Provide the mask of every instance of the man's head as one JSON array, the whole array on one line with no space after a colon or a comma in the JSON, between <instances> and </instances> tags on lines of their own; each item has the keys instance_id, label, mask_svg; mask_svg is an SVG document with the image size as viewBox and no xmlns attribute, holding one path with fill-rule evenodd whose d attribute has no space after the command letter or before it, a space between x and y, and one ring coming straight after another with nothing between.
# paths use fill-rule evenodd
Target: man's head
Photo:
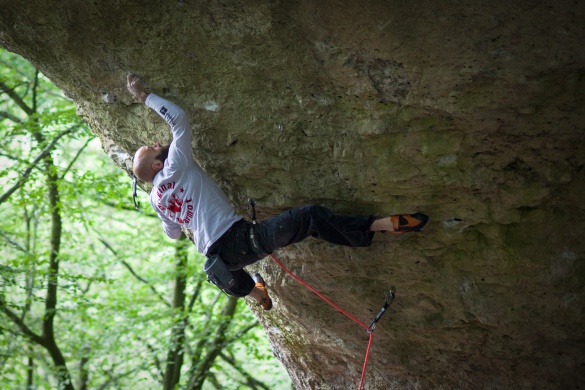
<instances>
[{"instance_id":1,"label":"man's head","mask_svg":"<svg viewBox=\"0 0 585 390\"><path fill-rule=\"evenodd\" d=\"M146 182L153 182L155 175L164 167L164 163L168 155L169 149L169 145L161 146L160 142L150 146L143 146L136 151L133 161L133 174L139 179Z\"/></svg>"}]
</instances>

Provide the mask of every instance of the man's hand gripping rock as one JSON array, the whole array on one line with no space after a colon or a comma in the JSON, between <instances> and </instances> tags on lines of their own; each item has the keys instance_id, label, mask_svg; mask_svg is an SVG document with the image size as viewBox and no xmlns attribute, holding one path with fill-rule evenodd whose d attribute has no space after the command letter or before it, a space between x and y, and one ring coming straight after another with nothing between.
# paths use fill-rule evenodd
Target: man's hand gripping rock
<instances>
[{"instance_id":1,"label":"man's hand gripping rock","mask_svg":"<svg viewBox=\"0 0 585 390\"><path fill-rule=\"evenodd\" d=\"M142 81L136 74L130 73L127 77L127 87L130 93L137 99L141 102L144 103L149 93L144 86Z\"/></svg>"}]
</instances>

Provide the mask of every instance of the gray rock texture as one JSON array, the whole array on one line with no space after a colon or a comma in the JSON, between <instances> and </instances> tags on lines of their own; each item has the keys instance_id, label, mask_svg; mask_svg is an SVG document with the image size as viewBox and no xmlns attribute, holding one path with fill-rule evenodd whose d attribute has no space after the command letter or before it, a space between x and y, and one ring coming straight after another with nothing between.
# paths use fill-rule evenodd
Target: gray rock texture
<instances>
[{"instance_id":1,"label":"gray rock texture","mask_svg":"<svg viewBox=\"0 0 585 390\"><path fill-rule=\"evenodd\" d=\"M394 284L398 297L376 328L364 389L576 389L585 387L585 267L584 262L585 132L585 3L571 0L478 1L474 2L417 0L311 1L224 0L210 1L0 1L0 44L32 61L70 97L117 164L128 171L129 157L141 144L169 140L167 125L127 93L124 79L129 71L143 76L152 91L183 106L193 120L193 154L243 214L248 196L256 199L260 219L308 202L325 205L341 213L384 215L422 211L432 218L424 232L400 236L377 234L372 248L351 250L311 239L275 254L290 269L367 325L383 304L385 292ZM275 350L299 389L355 389L358 385L368 339L366 331L327 305L267 258L251 268L261 271L270 285L276 308L259 316Z\"/></svg>"}]
</instances>

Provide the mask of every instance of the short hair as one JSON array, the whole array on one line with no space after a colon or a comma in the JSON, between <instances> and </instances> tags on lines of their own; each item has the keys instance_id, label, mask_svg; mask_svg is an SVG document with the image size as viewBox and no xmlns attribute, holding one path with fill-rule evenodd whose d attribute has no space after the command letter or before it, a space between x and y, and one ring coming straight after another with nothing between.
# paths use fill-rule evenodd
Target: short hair
<instances>
[{"instance_id":1,"label":"short hair","mask_svg":"<svg viewBox=\"0 0 585 390\"><path fill-rule=\"evenodd\" d=\"M132 170L135 176L140 180L146 182L153 182L155 176L157 172L151 167L152 163L155 159L154 157L150 156L140 156L141 147L136 152L133 159L133 168Z\"/></svg>"}]
</instances>

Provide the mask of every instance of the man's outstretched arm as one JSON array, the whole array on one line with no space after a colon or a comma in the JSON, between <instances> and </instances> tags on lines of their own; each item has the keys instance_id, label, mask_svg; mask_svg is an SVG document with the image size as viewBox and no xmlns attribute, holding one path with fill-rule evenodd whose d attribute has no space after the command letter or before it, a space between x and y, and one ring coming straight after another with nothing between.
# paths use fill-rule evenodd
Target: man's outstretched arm
<instances>
[{"instance_id":1,"label":"man's outstretched arm","mask_svg":"<svg viewBox=\"0 0 585 390\"><path fill-rule=\"evenodd\" d=\"M176 145L176 148L179 153L177 159L183 158L188 165L192 157L190 124L187 114L179 106L168 100L160 97L155 94L148 92L140 78L134 74L129 74L127 78L128 89L134 97L152 109L167 122L171 129L173 137L173 141ZM169 153L173 154L172 149Z\"/></svg>"}]
</instances>

